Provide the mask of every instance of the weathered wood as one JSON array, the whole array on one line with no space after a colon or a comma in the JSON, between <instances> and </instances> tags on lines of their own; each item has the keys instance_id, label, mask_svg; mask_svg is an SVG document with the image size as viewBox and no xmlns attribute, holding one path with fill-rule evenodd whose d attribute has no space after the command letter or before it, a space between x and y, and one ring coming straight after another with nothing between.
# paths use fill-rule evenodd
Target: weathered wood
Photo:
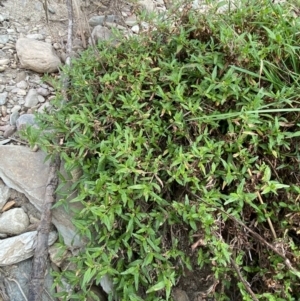
<instances>
[{"instance_id":1,"label":"weathered wood","mask_svg":"<svg viewBox=\"0 0 300 301\"><path fill-rule=\"evenodd\" d=\"M51 227L51 219L52 217L51 208L55 201L55 192L58 185L58 179L57 170L59 170L60 164L60 159L59 155L55 155L54 159L50 162L50 171L48 180L46 188L45 197L41 219L40 224L37 230L38 232L37 236L36 247L33 259L31 281L29 289L28 300L33 301L41 301L44 287L44 279L47 266L48 252L48 240L49 234Z\"/></svg>"}]
</instances>

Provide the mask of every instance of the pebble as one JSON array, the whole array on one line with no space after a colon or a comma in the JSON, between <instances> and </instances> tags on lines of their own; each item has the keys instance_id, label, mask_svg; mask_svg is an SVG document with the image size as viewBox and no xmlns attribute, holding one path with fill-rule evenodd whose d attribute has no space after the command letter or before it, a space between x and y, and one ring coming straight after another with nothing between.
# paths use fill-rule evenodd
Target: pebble
<instances>
[{"instance_id":1,"label":"pebble","mask_svg":"<svg viewBox=\"0 0 300 301\"><path fill-rule=\"evenodd\" d=\"M27 89L28 85L26 81L24 80L20 80L22 81L19 81L16 85L18 88L23 89Z\"/></svg>"},{"instance_id":2,"label":"pebble","mask_svg":"<svg viewBox=\"0 0 300 301\"><path fill-rule=\"evenodd\" d=\"M17 119L16 124L18 130L20 130L26 126L27 125L36 125L35 118L34 114L23 114Z\"/></svg>"},{"instance_id":3,"label":"pebble","mask_svg":"<svg viewBox=\"0 0 300 301\"><path fill-rule=\"evenodd\" d=\"M39 103L41 103L45 102L46 99L41 95L38 95L38 99Z\"/></svg>"},{"instance_id":4,"label":"pebble","mask_svg":"<svg viewBox=\"0 0 300 301\"><path fill-rule=\"evenodd\" d=\"M0 65L5 65L9 64L10 60L7 58L3 58L1 59L0 60Z\"/></svg>"},{"instance_id":5,"label":"pebble","mask_svg":"<svg viewBox=\"0 0 300 301\"><path fill-rule=\"evenodd\" d=\"M21 110L21 106L19 105L15 105L11 110L12 114L14 112L19 112Z\"/></svg>"},{"instance_id":6,"label":"pebble","mask_svg":"<svg viewBox=\"0 0 300 301\"><path fill-rule=\"evenodd\" d=\"M105 16L103 15L101 16L94 16L90 18L88 22L90 26L94 27L98 25L103 25L105 21L106 22L116 22L118 19L116 15L109 15Z\"/></svg>"},{"instance_id":7,"label":"pebble","mask_svg":"<svg viewBox=\"0 0 300 301\"><path fill-rule=\"evenodd\" d=\"M3 92L5 93L0 93L0 105L2 105L6 104L7 100L7 98L8 92Z\"/></svg>"},{"instance_id":8,"label":"pebble","mask_svg":"<svg viewBox=\"0 0 300 301\"><path fill-rule=\"evenodd\" d=\"M36 106L39 102L37 91L34 89L30 89L25 99L25 107L30 108Z\"/></svg>"},{"instance_id":9,"label":"pebble","mask_svg":"<svg viewBox=\"0 0 300 301\"><path fill-rule=\"evenodd\" d=\"M2 105L1 108L1 113L3 117L4 115L4 118L7 114L7 109L5 105Z\"/></svg>"},{"instance_id":10,"label":"pebble","mask_svg":"<svg viewBox=\"0 0 300 301\"><path fill-rule=\"evenodd\" d=\"M130 29L135 33L139 33L140 27L139 29L139 25L135 25Z\"/></svg>"},{"instance_id":11,"label":"pebble","mask_svg":"<svg viewBox=\"0 0 300 301\"><path fill-rule=\"evenodd\" d=\"M43 87L41 87L37 89L37 93L40 95L45 97L49 95L51 93L48 91L49 90Z\"/></svg>"},{"instance_id":12,"label":"pebble","mask_svg":"<svg viewBox=\"0 0 300 301\"><path fill-rule=\"evenodd\" d=\"M15 133L16 129L16 126L12 125L10 125L4 132L3 136L5 137L3 138L7 138L11 136Z\"/></svg>"},{"instance_id":13,"label":"pebble","mask_svg":"<svg viewBox=\"0 0 300 301\"><path fill-rule=\"evenodd\" d=\"M25 36L28 38L38 40L43 40L44 38L42 34L29 34Z\"/></svg>"},{"instance_id":14,"label":"pebble","mask_svg":"<svg viewBox=\"0 0 300 301\"><path fill-rule=\"evenodd\" d=\"M0 35L0 43L2 44L6 44L9 40L9 36L7 35Z\"/></svg>"},{"instance_id":15,"label":"pebble","mask_svg":"<svg viewBox=\"0 0 300 301\"><path fill-rule=\"evenodd\" d=\"M26 75L25 71L22 71L18 72L18 73L16 77L16 82L19 83L21 81L26 79Z\"/></svg>"},{"instance_id":16,"label":"pebble","mask_svg":"<svg viewBox=\"0 0 300 301\"><path fill-rule=\"evenodd\" d=\"M14 126L16 125L16 122L19 117L19 113L18 111L14 111L13 113L11 110L12 114L11 112L10 119L10 124Z\"/></svg>"}]
</instances>

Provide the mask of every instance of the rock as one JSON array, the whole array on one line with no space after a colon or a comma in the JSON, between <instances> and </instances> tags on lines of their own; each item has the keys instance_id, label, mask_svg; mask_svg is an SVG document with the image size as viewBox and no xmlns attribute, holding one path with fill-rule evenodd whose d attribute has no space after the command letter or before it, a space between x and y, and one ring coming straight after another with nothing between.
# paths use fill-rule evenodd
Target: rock
<instances>
[{"instance_id":1,"label":"rock","mask_svg":"<svg viewBox=\"0 0 300 301\"><path fill-rule=\"evenodd\" d=\"M9 40L9 36L7 35L0 35L0 44L6 44Z\"/></svg>"},{"instance_id":2,"label":"rock","mask_svg":"<svg viewBox=\"0 0 300 301\"><path fill-rule=\"evenodd\" d=\"M40 87L40 88L37 89L37 93L40 95L45 97L49 95L50 93L48 89Z\"/></svg>"},{"instance_id":3,"label":"rock","mask_svg":"<svg viewBox=\"0 0 300 301\"><path fill-rule=\"evenodd\" d=\"M0 61L0 65L6 65L10 63L10 59L6 58L1 58Z\"/></svg>"},{"instance_id":4,"label":"rock","mask_svg":"<svg viewBox=\"0 0 300 301\"><path fill-rule=\"evenodd\" d=\"M1 241L0 256L0 266L5 266L14 264L27 259L33 256L33 253L36 246L37 231L27 232L16 236L4 239ZM53 231L49 233L48 245L52 245L56 241L58 237L57 233Z\"/></svg>"},{"instance_id":5,"label":"rock","mask_svg":"<svg viewBox=\"0 0 300 301\"><path fill-rule=\"evenodd\" d=\"M21 63L22 67L28 69L41 73L49 73L58 71L58 67L60 66L61 62L59 58L56 54L52 46L47 43L31 39L25 38L20 38L17 40L16 47L17 53Z\"/></svg>"},{"instance_id":6,"label":"rock","mask_svg":"<svg viewBox=\"0 0 300 301\"><path fill-rule=\"evenodd\" d=\"M132 14L134 15L132 15L127 18L126 19L125 21L126 25L131 26L133 26L137 24L138 23L136 15Z\"/></svg>"},{"instance_id":7,"label":"rock","mask_svg":"<svg viewBox=\"0 0 300 301\"><path fill-rule=\"evenodd\" d=\"M10 116L10 125L14 126L16 125L16 121L19 117L19 113L18 111L14 111Z\"/></svg>"},{"instance_id":8,"label":"rock","mask_svg":"<svg viewBox=\"0 0 300 301\"><path fill-rule=\"evenodd\" d=\"M109 40L112 36L112 31L109 29L100 25L99 25L95 27L92 32L92 37L95 43L97 44L99 41L104 40Z\"/></svg>"},{"instance_id":9,"label":"rock","mask_svg":"<svg viewBox=\"0 0 300 301\"><path fill-rule=\"evenodd\" d=\"M17 105L15 105L11 110L12 114L14 112L19 112L21 110L21 106Z\"/></svg>"},{"instance_id":10,"label":"rock","mask_svg":"<svg viewBox=\"0 0 300 301\"><path fill-rule=\"evenodd\" d=\"M45 111L48 112L50 111L52 106L51 105L49 102L46 102L42 104L38 110L39 113L44 113Z\"/></svg>"},{"instance_id":11,"label":"rock","mask_svg":"<svg viewBox=\"0 0 300 301\"><path fill-rule=\"evenodd\" d=\"M28 92L28 93L25 99L25 107L30 108L35 106L39 103L38 94L36 90L34 89L30 89Z\"/></svg>"},{"instance_id":12,"label":"rock","mask_svg":"<svg viewBox=\"0 0 300 301\"><path fill-rule=\"evenodd\" d=\"M149 12L153 12L155 9L155 5L153 1L151 0L139 0L138 3L140 5L147 11Z\"/></svg>"},{"instance_id":13,"label":"rock","mask_svg":"<svg viewBox=\"0 0 300 301\"><path fill-rule=\"evenodd\" d=\"M6 139L4 140L0 140L0 145L4 145L10 142L12 140L10 139Z\"/></svg>"},{"instance_id":14,"label":"rock","mask_svg":"<svg viewBox=\"0 0 300 301\"><path fill-rule=\"evenodd\" d=\"M101 16L94 16L90 18L88 22L90 26L94 27L98 25L103 25L105 18L105 16L103 15Z\"/></svg>"},{"instance_id":15,"label":"rock","mask_svg":"<svg viewBox=\"0 0 300 301\"><path fill-rule=\"evenodd\" d=\"M38 95L39 104L40 103L44 103L46 99L41 95Z\"/></svg>"},{"instance_id":16,"label":"rock","mask_svg":"<svg viewBox=\"0 0 300 301\"><path fill-rule=\"evenodd\" d=\"M4 118L7 114L7 107L3 105L1 107L1 113Z\"/></svg>"},{"instance_id":17,"label":"rock","mask_svg":"<svg viewBox=\"0 0 300 301\"><path fill-rule=\"evenodd\" d=\"M7 100L7 98L8 92L2 92L4 93L0 93L0 105L2 105L6 104Z\"/></svg>"},{"instance_id":18,"label":"rock","mask_svg":"<svg viewBox=\"0 0 300 301\"><path fill-rule=\"evenodd\" d=\"M25 194L29 201L41 212L44 201L46 185L49 173L49 162L44 162L46 154L41 151L33 152L27 147L11 145L0 146L0 156L1 160L0 169L0 177L7 186ZM60 207L52 209L52 221L55 226L62 237L66 245L70 247L82 247L85 243L79 236L76 229L71 220L71 213L65 211L64 207L60 205ZM81 204L69 203L70 212L73 212L71 208L78 209Z\"/></svg>"},{"instance_id":19,"label":"rock","mask_svg":"<svg viewBox=\"0 0 300 301\"><path fill-rule=\"evenodd\" d=\"M44 38L42 34L30 34L26 35L26 38L31 39L39 40L43 40Z\"/></svg>"},{"instance_id":20,"label":"rock","mask_svg":"<svg viewBox=\"0 0 300 301\"><path fill-rule=\"evenodd\" d=\"M19 82L18 80L16 86L21 89L27 89L28 85L26 81L24 80L20 80ZM26 75L25 76L26 78Z\"/></svg>"},{"instance_id":21,"label":"rock","mask_svg":"<svg viewBox=\"0 0 300 301\"><path fill-rule=\"evenodd\" d=\"M9 279L13 279L16 281L8 281L9 285L7 285L6 289L8 297L10 301L18 301L25 300L21 292L23 292L25 296L28 296L29 286L30 280L30 276L32 272L32 259L28 259L11 266L2 267L2 268ZM49 263L48 263L46 271L43 294L41 301L47 301L51 300L53 301L57 301L57 298L53 297L54 296L53 283L53 278L51 275L51 268ZM50 299L49 294L51 297Z\"/></svg>"},{"instance_id":22,"label":"rock","mask_svg":"<svg viewBox=\"0 0 300 301\"><path fill-rule=\"evenodd\" d=\"M2 180L0 178L0 210L2 210L2 209L8 200L10 196L10 188L5 185L4 184Z\"/></svg>"},{"instance_id":23,"label":"rock","mask_svg":"<svg viewBox=\"0 0 300 301\"><path fill-rule=\"evenodd\" d=\"M135 33L139 33L139 29L140 31L139 26L140 25L135 25L130 29Z\"/></svg>"},{"instance_id":24,"label":"rock","mask_svg":"<svg viewBox=\"0 0 300 301\"><path fill-rule=\"evenodd\" d=\"M27 215L22 208L15 208L10 210L3 213L0 217L0 232L6 234L12 234L17 235L25 231L29 225L29 219Z\"/></svg>"},{"instance_id":25,"label":"rock","mask_svg":"<svg viewBox=\"0 0 300 301\"><path fill-rule=\"evenodd\" d=\"M36 125L35 118L34 114L24 114L20 116L16 121L17 130L19 131L23 129L27 126L32 125Z\"/></svg>"},{"instance_id":26,"label":"rock","mask_svg":"<svg viewBox=\"0 0 300 301\"><path fill-rule=\"evenodd\" d=\"M56 265L56 266L61 267L63 261L67 258L71 256L71 253L67 250L66 249L62 250L61 247L54 245L50 247L48 251L50 256L51 261Z\"/></svg>"},{"instance_id":27,"label":"rock","mask_svg":"<svg viewBox=\"0 0 300 301\"><path fill-rule=\"evenodd\" d=\"M5 139L6 138L7 138L13 135L16 131L16 126L14 125L10 125L5 131L3 135Z\"/></svg>"},{"instance_id":28,"label":"rock","mask_svg":"<svg viewBox=\"0 0 300 301\"><path fill-rule=\"evenodd\" d=\"M21 72L18 72L16 77L16 81L18 84L21 80L22 81L26 79L26 73L24 71L19 71Z\"/></svg>"},{"instance_id":29,"label":"rock","mask_svg":"<svg viewBox=\"0 0 300 301\"><path fill-rule=\"evenodd\" d=\"M106 292L108 294L112 292L113 290L113 283L109 276L107 274L101 278L100 282L102 289L103 287L104 292Z\"/></svg>"},{"instance_id":30,"label":"rock","mask_svg":"<svg viewBox=\"0 0 300 301\"><path fill-rule=\"evenodd\" d=\"M94 27L99 25L103 25L106 22L116 22L118 19L119 18L115 15L102 15L100 16L94 16L90 18L88 22L90 26Z\"/></svg>"}]
</instances>

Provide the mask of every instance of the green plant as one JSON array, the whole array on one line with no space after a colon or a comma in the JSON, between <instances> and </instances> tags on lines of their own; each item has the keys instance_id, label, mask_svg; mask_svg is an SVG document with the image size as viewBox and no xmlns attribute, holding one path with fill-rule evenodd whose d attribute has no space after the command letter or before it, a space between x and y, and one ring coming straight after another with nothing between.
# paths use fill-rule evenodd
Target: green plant
<instances>
[{"instance_id":1,"label":"green plant","mask_svg":"<svg viewBox=\"0 0 300 301\"><path fill-rule=\"evenodd\" d=\"M113 279L117 295L123 300L167 300L171 298L171 290L181 275L209 265L215 281L212 292L219 300L253 300L252 292L260 300L299 300L299 249L285 233L295 226L299 205L298 199L299 91L299 19L294 17L288 4L274 4L269 1L243 1L239 8L224 14L216 14L214 7L204 15L187 8L169 18L159 19L147 32L123 41L116 48L105 42L98 45L99 55L90 49L83 53L80 59L74 61L71 69L63 68L71 82L68 91L70 101L61 106L62 95L58 94L53 113L37 116L41 130L54 129L53 135L27 136L50 154L59 152L69 171L79 167L84 173L72 188L78 190L78 196L71 202L81 202L85 208L76 215L74 222L80 234L90 240L85 249L71 260L77 265L76 271L67 271L58 276L58 282L63 275L74 288L82 288L84 295L74 293L71 297L84 299L92 283L98 283L106 273ZM294 269L284 264L290 259ZM277 246L273 250L266 243ZM276 248L283 250L276 254ZM250 289L245 283L252 283ZM253 231L246 230L243 224ZM265 241L259 240L255 233Z\"/></svg>"}]
</instances>

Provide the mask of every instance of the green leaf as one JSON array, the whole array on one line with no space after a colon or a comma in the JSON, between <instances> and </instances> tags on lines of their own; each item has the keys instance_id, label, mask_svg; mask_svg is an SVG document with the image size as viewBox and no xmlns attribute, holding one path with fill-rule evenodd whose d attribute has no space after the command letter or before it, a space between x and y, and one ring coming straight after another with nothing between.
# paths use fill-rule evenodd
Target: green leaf
<instances>
[{"instance_id":1,"label":"green leaf","mask_svg":"<svg viewBox=\"0 0 300 301\"><path fill-rule=\"evenodd\" d=\"M164 281L160 281L160 282L149 288L146 292L147 294L152 292L159 291L165 288L165 284Z\"/></svg>"}]
</instances>

